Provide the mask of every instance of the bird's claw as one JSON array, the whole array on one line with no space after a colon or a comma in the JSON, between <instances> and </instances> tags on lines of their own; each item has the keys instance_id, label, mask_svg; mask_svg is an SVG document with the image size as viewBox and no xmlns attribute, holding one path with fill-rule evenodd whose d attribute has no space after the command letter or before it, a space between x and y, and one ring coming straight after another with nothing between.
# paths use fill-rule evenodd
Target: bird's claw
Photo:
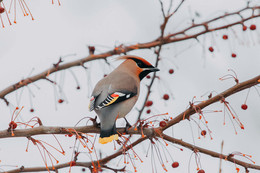
<instances>
[{"instance_id":1,"label":"bird's claw","mask_svg":"<svg viewBox=\"0 0 260 173\"><path fill-rule=\"evenodd\" d=\"M128 122L126 118L124 118L126 122L125 132L128 133L128 130L132 127L130 123Z\"/></svg>"},{"instance_id":2,"label":"bird's claw","mask_svg":"<svg viewBox=\"0 0 260 173\"><path fill-rule=\"evenodd\" d=\"M98 127L96 128L100 128L101 124L100 126L101 123L97 123L97 116L94 117L96 118L91 118L89 119L93 122L93 126Z\"/></svg>"},{"instance_id":3,"label":"bird's claw","mask_svg":"<svg viewBox=\"0 0 260 173\"><path fill-rule=\"evenodd\" d=\"M98 129L99 127L100 129L101 123L95 123L95 125Z\"/></svg>"}]
</instances>

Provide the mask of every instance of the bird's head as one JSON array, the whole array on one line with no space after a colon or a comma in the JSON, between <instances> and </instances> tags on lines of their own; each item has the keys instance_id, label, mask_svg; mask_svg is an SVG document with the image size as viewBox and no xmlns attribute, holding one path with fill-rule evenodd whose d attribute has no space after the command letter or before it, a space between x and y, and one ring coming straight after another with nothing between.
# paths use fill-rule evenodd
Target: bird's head
<instances>
[{"instance_id":1,"label":"bird's head","mask_svg":"<svg viewBox=\"0 0 260 173\"><path fill-rule=\"evenodd\" d=\"M128 70L134 73L138 76L139 76L140 80L141 80L147 75L151 72L155 72L160 70L156 67L155 67L150 63L144 59L140 57L131 55L127 55L117 58L119 59L123 59L127 60L120 65L121 66L128 69L126 70Z\"/></svg>"}]
</instances>

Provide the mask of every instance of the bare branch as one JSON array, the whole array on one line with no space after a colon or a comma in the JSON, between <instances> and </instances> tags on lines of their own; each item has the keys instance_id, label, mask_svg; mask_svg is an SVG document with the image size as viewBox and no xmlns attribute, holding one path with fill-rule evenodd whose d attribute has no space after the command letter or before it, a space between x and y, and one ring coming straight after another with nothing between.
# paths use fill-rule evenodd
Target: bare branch
<instances>
[{"instance_id":1,"label":"bare branch","mask_svg":"<svg viewBox=\"0 0 260 173\"><path fill-rule=\"evenodd\" d=\"M246 168L250 168L260 170L260 166L244 162L240 160L238 160L234 158L229 155L225 155L209 150L193 145L183 141L179 139L174 138L164 134L162 134L163 139L167 140L167 141L181 145L184 147L188 148L193 151L195 150L201 153L203 153L210 156L222 159L224 159L231 162L244 167Z\"/></svg>"},{"instance_id":2,"label":"bare branch","mask_svg":"<svg viewBox=\"0 0 260 173\"><path fill-rule=\"evenodd\" d=\"M15 136L12 136L11 133L6 130L0 131L0 138L19 137L26 137L35 135L52 134L68 134L67 130L65 129L74 129L79 132L86 133L100 133L100 129L94 126L69 127L55 127L39 126L41 127L36 127L29 129L18 129L14 130L14 132ZM218 101L220 101L224 98L226 98L238 92L251 87L260 83L260 75L253 78L238 84L211 98L196 105L198 108L202 109ZM192 107L191 107L186 110L173 119L168 122L167 123L165 127L161 129L163 131L168 128L174 125L187 118L196 112L194 108ZM153 128L144 128L144 134L148 135L149 136L154 133L154 132ZM132 128L133 129L129 129L128 133L131 134L140 134L140 131L136 131ZM126 130L124 128L120 128L118 129L119 133L122 133Z\"/></svg>"},{"instance_id":3,"label":"bare branch","mask_svg":"<svg viewBox=\"0 0 260 173\"><path fill-rule=\"evenodd\" d=\"M260 75L249 80L239 83L232 87L217 95L211 98L196 105L197 108L198 106L201 110L202 109L218 101L220 101L224 98L228 97L238 92L251 87L260 83ZM176 124L185 119L189 118L189 116L190 116L196 112L194 108L192 107L190 107L190 108L186 110L173 119L169 121L165 127L162 129L164 130L172 126L172 125Z\"/></svg>"},{"instance_id":4,"label":"bare branch","mask_svg":"<svg viewBox=\"0 0 260 173\"><path fill-rule=\"evenodd\" d=\"M56 68L52 67L40 73L28 78L24 79L24 81L31 81L27 83L20 82L20 81L0 91L0 99L4 99L6 95L16 90L29 84L37 81L41 79L45 79L49 75L58 71L64 70L76 66L81 66L85 63L91 61L99 59L105 59L113 55L118 55L129 52L133 50L140 49L147 49L158 46L177 42L191 39L196 38L201 35L219 30L226 29L233 26L242 24L246 21L255 18L260 17L260 14L250 16L239 21L228 24L223 24L222 26L209 28L210 29L205 29L199 32L191 34L192 35L187 35L186 32L198 27L204 27L213 22L220 19L234 15L238 15L242 12L246 10L253 10L260 9L260 6L253 7L247 7L240 10L236 12L231 13L227 13L224 15L220 16L199 24L194 24L186 28L181 31L162 37L161 36L155 40L150 42L144 43L140 43L128 46L123 46L117 47L112 50L99 54L95 55L93 54L83 58L67 63L60 65ZM166 16L167 21L170 16ZM165 27L164 24L160 27ZM161 35L165 35L162 32ZM175 37L180 36L182 37Z\"/></svg>"},{"instance_id":5,"label":"bare branch","mask_svg":"<svg viewBox=\"0 0 260 173\"><path fill-rule=\"evenodd\" d=\"M170 9L169 7L168 16L173 16L179 9L182 5L185 0L182 0L174 11L170 14L169 11L170 13Z\"/></svg>"},{"instance_id":6,"label":"bare branch","mask_svg":"<svg viewBox=\"0 0 260 173\"><path fill-rule=\"evenodd\" d=\"M0 138L4 138L23 137L28 137L37 135L56 134L70 134L67 129L74 129L78 132L85 133L100 133L100 129L94 126L89 126L69 127L62 127L46 126L42 126L44 125L41 126L28 129L15 129L14 132L14 136L12 136L11 132L7 130L4 130L0 131ZM149 136L154 133L152 128L146 128L142 130L144 134ZM128 130L128 134L141 134L140 130L134 130L134 128L132 128ZM125 128L118 128L117 131L122 134L123 133L125 132Z\"/></svg>"},{"instance_id":7,"label":"bare branch","mask_svg":"<svg viewBox=\"0 0 260 173\"><path fill-rule=\"evenodd\" d=\"M35 167L27 168L23 166L20 168L8 171L5 171L5 173L10 173L27 172L36 172L45 171L48 169L45 167ZM99 161L99 165L100 163L101 167L103 166L106 168L108 168L105 164L115 158L123 154L122 150L121 150L117 152L100 160ZM78 162L74 163L77 164L74 166L78 166L85 167L89 168L93 166L93 163L97 168L98 164L97 161L93 161L95 162ZM139 144L147 139L147 137L143 137L145 138L140 138L135 141L135 142L130 145L126 147L125 146L125 151L127 151L135 146ZM63 168L70 167L70 162L66 162L68 163L58 164L55 167L54 165L55 170L51 167L49 167L47 168L51 171L52 170L55 171L59 169Z\"/></svg>"}]
</instances>

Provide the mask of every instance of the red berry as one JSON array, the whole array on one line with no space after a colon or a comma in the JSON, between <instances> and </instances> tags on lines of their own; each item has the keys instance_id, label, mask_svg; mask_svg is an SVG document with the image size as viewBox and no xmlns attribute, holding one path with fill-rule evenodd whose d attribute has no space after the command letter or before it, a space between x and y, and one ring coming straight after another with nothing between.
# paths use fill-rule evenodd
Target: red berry
<instances>
[{"instance_id":1,"label":"red berry","mask_svg":"<svg viewBox=\"0 0 260 173\"><path fill-rule=\"evenodd\" d=\"M147 75L146 78L149 79L152 77L149 75Z\"/></svg>"},{"instance_id":2,"label":"red berry","mask_svg":"<svg viewBox=\"0 0 260 173\"><path fill-rule=\"evenodd\" d=\"M84 168L82 168L82 172L85 172L87 170Z\"/></svg>"},{"instance_id":3,"label":"red berry","mask_svg":"<svg viewBox=\"0 0 260 173\"><path fill-rule=\"evenodd\" d=\"M237 55L235 53L232 53L231 55L234 59Z\"/></svg>"},{"instance_id":4,"label":"red berry","mask_svg":"<svg viewBox=\"0 0 260 173\"><path fill-rule=\"evenodd\" d=\"M214 48L213 47L209 47L209 51L212 52L214 51Z\"/></svg>"},{"instance_id":5,"label":"red berry","mask_svg":"<svg viewBox=\"0 0 260 173\"><path fill-rule=\"evenodd\" d=\"M13 121L12 120L9 124L9 127L12 129L16 129L17 127L17 123L16 123Z\"/></svg>"},{"instance_id":6,"label":"red berry","mask_svg":"<svg viewBox=\"0 0 260 173\"><path fill-rule=\"evenodd\" d=\"M104 77L108 76L106 75L108 74L104 74Z\"/></svg>"},{"instance_id":7,"label":"red berry","mask_svg":"<svg viewBox=\"0 0 260 173\"><path fill-rule=\"evenodd\" d=\"M90 54L94 54L95 50L95 47L93 46L88 46L89 52Z\"/></svg>"},{"instance_id":8,"label":"red berry","mask_svg":"<svg viewBox=\"0 0 260 173\"><path fill-rule=\"evenodd\" d=\"M169 95L168 94L164 94L163 97L164 100L168 100L169 99Z\"/></svg>"},{"instance_id":9,"label":"red berry","mask_svg":"<svg viewBox=\"0 0 260 173\"><path fill-rule=\"evenodd\" d=\"M148 114L152 113L151 112L151 110L149 109L145 112Z\"/></svg>"},{"instance_id":10,"label":"red berry","mask_svg":"<svg viewBox=\"0 0 260 173\"><path fill-rule=\"evenodd\" d=\"M161 126L159 127L165 127L167 123L165 121L161 121L159 125Z\"/></svg>"},{"instance_id":11,"label":"red berry","mask_svg":"<svg viewBox=\"0 0 260 173\"><path fill-rule=\"evenodd\" d=\"M245 110L249 107L245 104L242 104L241 107L244 111Z\"/></svg>"},{"instance_id":12,"label":"red berry","mask_svg":"<svg viewBox=\"0 0 260 173\"><path fill-rule=\"evenodd\" d=\"M207 130L202 130L201 133L202 136L205 136L207 132L205 131Z\"/></svg>"},{"instance_id":13,"label":"red berry","mask_svg":"<svg viewBox=\"0 0 260 173\"><path fill-rule=\"evenodd\" d=\"M59 103L63 103L65 101L63 99L59 99L58 102Z\"/></svg>"},{"instance_id":14,"label":"red berry","mask_svg":"<svg viewBox=\"0 0 260 173\"><path fill-rule=\"evenodd\" d=\"M173 162L172 165L173 168L177 168L179 165L179 163L177 162Z\"/></svg>"},{"instance_id":15,"label":"red berry","mask_svg":"<svg viewBox=\"0 0 260 173\"><path fill-rule=\"evenodd\" d=\"M174 73L174 70L173 69L169 69L169 73L172 74Z\"/></svg>"},{"instance_id":16,"label":"red berry","mask_svg":"<svg viewBox=\"0 0 260 173\"><path fill-rule=\"evenodd\" d=\"M255 30L256 29L256 25L254 24L253 23L250 27L250 30Z\"/></svg>"},{"instance_id":17,"label":"red berry","mask_svg":"<svg viewBox=\"0 0 260 173\"><path fill-rule=\"evenodd\" d=\"M206 172L202 169L197 172L199 173L204 173Z\"/></svg>"},{"instance_id":18,"label":"red berry","mask_svg":"<svg viewBox=\"0 0 260 173\"><path fill-rule=\"evenodd\" d=\"M153 102L154 101L149 101L149 99L146 103L146 105L147 107L152 106Z\"/></svg>"},{"instance_id":19,"label":"red berry","mask_svg":"<svg viewBox=\"0 0 260 173\"><path fill-rule=\"evenodd\" d=\"M247 26L243 25L243 31L246 31L247 30Z\"/></svg>"},{"instance_id":20,"label":"red berry","mask_svg":"<svg viewBox=\"0 0 260 173\"><path fill-rule=\"evenodd\" d=\"M228 35L223 35L223 39L226 40L228 39Z\"/></svg>"},{"instance_id":21,"label":"red berry","mask_svg":"<svg viewBox=\"0 0 260 173\"><path fill-rule=\"evenodd\" d=\"M80 86L76 86L78 87L75 89L79 90L80 88Z\"/></svg>"},{"instance_id":22,"label":"red berry","mask_svg":"<svg viewBox=\"0 0 260 173\"><path fill-rule=\"evenodd\" d=\"M34 109L32 108L31 107L30 112L34 112Z\"/></svg>"},{"instance_id":23,"label":"red berry","mask_svg":"<svg viewBox=\"0 0 260 173\"><path fill-rule=\"evenodd\" d=\"M4 12L5 12L5 10L1 5L0 7L0 14Z\"/></svg>"},{"instance_id":24,"label":"red berry","mask_svg":"<svg viewBox=\"0 0 260 173\"><path fill-rule=\"evenodd\" d=\"M68 134L68 137L72 137L74 135L72 134Z\"/></svg>"}]
</instances>

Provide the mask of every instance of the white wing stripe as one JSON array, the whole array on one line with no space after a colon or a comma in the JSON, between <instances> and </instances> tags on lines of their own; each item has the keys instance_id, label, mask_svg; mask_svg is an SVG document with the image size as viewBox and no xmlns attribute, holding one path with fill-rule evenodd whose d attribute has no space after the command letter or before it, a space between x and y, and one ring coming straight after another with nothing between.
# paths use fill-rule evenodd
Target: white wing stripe
<instances>
[{"instance_id":1,"label":"white wing stripe","mask_svg":"<svg viewBox=\"0 0 260 173\"><path fill-rule=\"evenodd\" d=\"M120 92L116 92L113 94L116 94L120 96L120 97L125 96L125 94Z\"/></svg>"}]
</instances>

